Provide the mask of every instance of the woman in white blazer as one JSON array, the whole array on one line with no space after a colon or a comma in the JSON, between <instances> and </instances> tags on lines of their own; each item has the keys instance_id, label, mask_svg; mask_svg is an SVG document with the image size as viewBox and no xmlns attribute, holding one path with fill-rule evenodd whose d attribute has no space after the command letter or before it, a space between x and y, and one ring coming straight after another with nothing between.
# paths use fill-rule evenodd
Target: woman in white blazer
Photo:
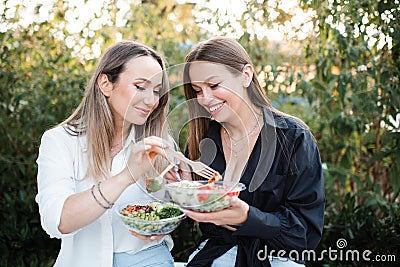
<instances>
[{"instance_id":1,"label":"woman in white blazer","mask_svg":"<svg viewBox=\"0 0 400 267\"><path fill-rule=\"evenodd\" d=\"M56 127L46 131L42 137L37 161L38 167L38 193L36 197L40 212L42 227L52 238L62 239L61 249L54 266L81 266L173 266L173 260L170 252L173 244L170 236L154 236L148 237L129 233L117 216L115 210L119 203L151 200L143 189L142 177L162 161L153 159L158 154L164 155L163 151L167 146L166 108L168 101L168 82L165 70L165 63L159 54L145 45L132 41L122 41L109 48L101 58L89 83L81 103L69 118Z\"/></svg>"}]
</instances>

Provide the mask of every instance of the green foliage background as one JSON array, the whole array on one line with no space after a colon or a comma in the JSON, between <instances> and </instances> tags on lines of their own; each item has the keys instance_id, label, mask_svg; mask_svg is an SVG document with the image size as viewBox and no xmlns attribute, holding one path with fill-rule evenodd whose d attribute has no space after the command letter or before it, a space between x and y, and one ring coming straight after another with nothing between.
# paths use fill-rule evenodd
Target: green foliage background
<instances>
[{"instance_id":1,"label":"green foliage background","mask_svg":"<svg viewBox=\"0 0 400 267\"><path fill-rule=\"evenodd\" d=\"M399 125L400 91L400 11L398 1L332 1L300 0L302 10L314 10L316 15L309 19L314 24L311 37L304 40L293 39L284 43L275 43L251 33L252 27L257 24L265 26L285 25L296 13L285 12L278 1L246 1L246 10L234 26L231 21L221 20L221 13L190 4L177 4L174 0L164 1L136 1L125 16L127 22L122 26L116 26L117 2L103 2L102 11L77 33L70 34L64 26L67 12L76 8L66 5L67 1L55 1L52 18L43 22L35 22L26 27L19 26L20 17L18 11L24 6L18 5L14 16L7 16L11 1L4 1L5 10L0 16L0 24L8 27L0 32L0 205L0 266L51 266L56 256L61 242L49 238L41 228L35 196L37 167L35 162L42 133L67 117L79 103L95 62L93 57L83 58L84 50L100 42L102 51L117 40L117 33L124 39L134 39L152 46L163 54L171 66L181 63L192 45L212 34L199 26L201 22L217 26L222 34L236 33L239 24L243 33L238 39L253 58L256 69L263 81L265 89L276 106L283 111L300 117L310 126L319 144L323 161L327 165L324 171L327 200L324 235L317 252L336 247L336 240L344 237L348 243L347 249L370 250L375 254L395 255L400 262L400 216L399 201L400 179L400 132ZM192 226L183 224L174 234L176 244L173 253L177 261L184 261L200 234ZM372 263L357 261L333 261L326 255L323 260L306 263L311 266L397 266L394 262ZM178 84L171 94L171 111L183 101L184 97ZM110 22L92 31L90 24L105 15L110 15ZM193 9L213 14L206 20L200 21L193 16ZM173 128L181 129L181 117L176 113L170 118ZM383 34L373 37L366 30L370 25ZM80 41L74 46L68 46L67 37ZM183 147L185 140L185 128L178 137ZM344 24L344 32L333 25L336 21ZM382 41L384 45L370 42L372 37ZM172 85L180 79L171 75ZM280 14L272 19L271 10ZM182 31L176 31L178 25L182 25Z\"/></svg>"}]
</instances>

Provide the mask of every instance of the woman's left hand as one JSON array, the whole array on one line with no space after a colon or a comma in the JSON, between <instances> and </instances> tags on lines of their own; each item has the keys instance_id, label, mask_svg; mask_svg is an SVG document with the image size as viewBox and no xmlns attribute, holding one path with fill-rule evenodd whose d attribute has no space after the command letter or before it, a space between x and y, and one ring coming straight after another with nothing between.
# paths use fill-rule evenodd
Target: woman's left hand
<instances>
[{"instance_id":1,"label":"woman's left hand","mask_svg":"<svg viewBox=\"0 0 400 267\"><path fill-rule=\"evenodd\" d=\"M154 241L159 240L165 236L163 235L154 235L148 236L139 234L131 230L129 232L134 236L144 241L150 242Z\"/></svg>"},{"instance_id":2,"label":"woman's left hand","mask_svg":"<svg viewBox=\"0 0 400 267\"><path fill-rule=\"evenodd\" d=\"M227 225L225 224L234 225L240 225L244 223L247 219L248 211L250 206L245 202L236 197L232 197L231 201L231 205L230 207L220 211L211 212L209 213L197 212L189 210L185 210L185 214L189 217L196 221L201 222L213 223L216 225Z\"/></svg>"}]
</instances>

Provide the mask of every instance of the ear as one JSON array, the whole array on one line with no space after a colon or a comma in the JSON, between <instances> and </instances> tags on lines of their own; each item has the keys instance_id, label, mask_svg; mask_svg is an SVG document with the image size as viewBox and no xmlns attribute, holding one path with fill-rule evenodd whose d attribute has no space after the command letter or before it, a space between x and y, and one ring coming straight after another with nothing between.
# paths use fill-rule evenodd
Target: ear
<instances>
[{"instance_id":1,"label":"ear","mask_svg":"<svg viewBox=\"0 0 400 267\"><path fill-rule=\"evenodd\" d=\"M104 95L104 96L109 97L110 97L112 93L113 85L109 80L106 74L102 73L97 79L97 81L96 81L100 89Z\"/></svg>"},{"instance_id":2,"label":"ear","mask_svg":"<svg viewBox=\"0 0 400 267\"><path fill-rule=\"evenodd\" d=\"M254 69L252 65L248 64L246 64L243 68L242 75L243 73L243 85L245 88L249 87L250 84L252 80L254 73Z\"/></svg>"}]
</instances>

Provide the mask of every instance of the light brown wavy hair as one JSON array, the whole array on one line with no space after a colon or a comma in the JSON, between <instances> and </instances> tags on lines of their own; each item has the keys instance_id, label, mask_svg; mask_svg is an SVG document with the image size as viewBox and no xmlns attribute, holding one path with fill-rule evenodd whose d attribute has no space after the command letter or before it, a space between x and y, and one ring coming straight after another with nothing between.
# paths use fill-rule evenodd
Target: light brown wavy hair
<instances>
[{"instance_id":1,"label":"light brown wavy hair","mask_svg":"<svg viewBox=\"0 0 400 267\"><path fill-rule=\"evenodd\" d=\"M225 37L214 37L196 45L186 57L183 78L185 97L186 97L189 111L189 124L188 143L189 157L192 159L198 159L200 155L199 145L201 141L207 133L210 121L210 115L196 100L196 94L192 87L189 72L191 63L197 61L205 61L224 65L228 71L236 76L241 74L244 66L247 64L253 65L251 59L246 51L236 40ZM255 106L261 108L268 107L274 112L280 113L272 107L272 104L264 93L256 75L253 75L252 80L247 90L249 98Z\"/></svg>"},{"instance_id":2,"label":"light brown wavy hair","mask_svg":"<svg viewBox=\"0 0 400 267\"><path fill-rule=\"evenodd\" d=\"M102 74L106 74L110 82L117 83L120 75L125 69L126 63L133 58L144 56L149 56L155 59L161 67L163 72L162 85L158 106L150 115L144 125L133 125L135 128L135 138L137 142L148 136L156 136L167 138L168 134L168 128L166 120L166 108L168 104L168 97L169 85L166 73L166 68L164 59L153 49L143 44L134 41L124 40L108 48L104 54L100 59L94 72L87 86L83 99L72 115L60 124L72 135L79 136L86 136L87 144L88 166L87 172L85 177L90 177L96 181L110 178L111 160L110 152L114 136L114 119L107 101L100 89L97 82L98 77Z\"/></svg>"}]
</instances>

